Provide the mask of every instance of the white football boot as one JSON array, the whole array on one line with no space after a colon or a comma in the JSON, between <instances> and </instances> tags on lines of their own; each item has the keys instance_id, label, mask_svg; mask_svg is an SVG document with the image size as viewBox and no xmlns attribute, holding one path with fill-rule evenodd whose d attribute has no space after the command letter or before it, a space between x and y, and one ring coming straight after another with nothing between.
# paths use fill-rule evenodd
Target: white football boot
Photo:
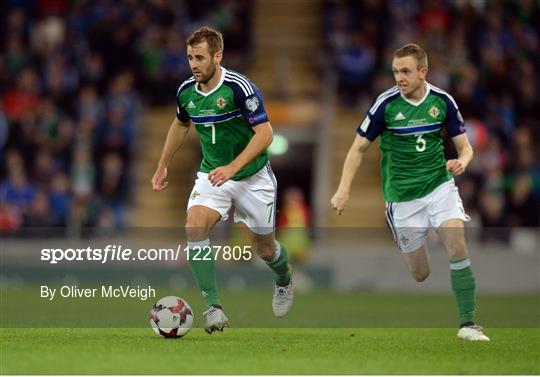
<instances>
[{"instance_id":1,"label":"white football boot","mask_svg":"<svg viewBox=\"0 0 540 377\"><path fill-rule=\"evenodd\" d=\"M206 322L204 328L206 332L210 334L216 330L223 331L224 327L228 327L229 320L225 315L222 309L214 307L210 307L208 310L203 313L203 315L206 315Z\"/></svg>"},{"instance_id":2,"label":"white football boot","mask_svg":"<svg viewBox=\"0 0 540 377\"><path fill-rule=\"evenodd\" d=\"M458 337L465 340L474 341L487 341L491 340L484 334L482 330L483 330L481 326L475 325L470 325L472 326L467 326L460 328L457 334L457 338Z\"/></svg>"},{"instance_id":3,"label":"white football boot","mask_svg":"<svg viewBox=\"0 0 540 377\"><path fill-rule=\"evenodd\" d=\"M292 279L287 286L282 287L282 286L275 285L275 288L273 296L272 306L274 315L278 317L283 317L288 313L292 306L294 297Z\"/></svg>"}]
</instances>

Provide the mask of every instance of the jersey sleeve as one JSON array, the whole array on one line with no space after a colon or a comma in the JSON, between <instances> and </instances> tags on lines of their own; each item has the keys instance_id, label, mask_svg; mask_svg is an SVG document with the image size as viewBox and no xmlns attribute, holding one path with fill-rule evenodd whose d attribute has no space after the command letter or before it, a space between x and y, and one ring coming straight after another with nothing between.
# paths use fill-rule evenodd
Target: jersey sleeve
<instances>
[{"instance_id":1,"label":"jersey sleeve","mask_svg":"<svg viewBox=\"0 0 540 377\"><path fill-rule=\"evenodd\" d=\"M234 91L234 96L235 104L241 112L243 117L248 124L252 127L268 121L269 119L265 109L262 94L256 86L249 82L246 83L248 84L243 86L239 84Z\"/></svg>"},{"instance_id":2,"label":"jersey sleeve","mask_svg":"<svg viewBox=\"0 0 540 377\"><path fill-rule=\"evenodd\" d=\"M179 121L183 123L187 122L190 118L189 115L183 107L178 103L177 106L176 116Z\"/></svg>"},{"instance_id":3,"label":"jersey sleeve","mask_svg":"<svg viewBox=\"0 0 540 377\"><path fill-rule=\"evenodd\" d=\"M466 129L464 121L455 101L454 101L452 97L444 96L444 99L446 103L446 112L445 125L447 129L449 137L453 137L457 136L466 132Z\"/></svg>"},{"instance_id":4,"label":"jersey sleeve","mask_svg":"<svg viewBox=\"0 0 540 377\"><path fill-rule=\"evenodd\" d=\"M182 90L189 86L188 84L187 86L187 81L191 81L193 80L187 80L186 82L182 83L178 89L177 91L176 98L176 102L177 106L176 111L176 116L179 121L183 123L184 123L190 120L190 116L184 108L181 102L181 96Z\"/></svg>"},{"instance_id":5,"label":"jersey sleeve","mask_svg":"<svg viewBox=\"0 0 540 377\"><path fill-rule=\"evenodd\" d=\"M385 106L384 104L374 109L374 106L369 110L364 119L357 129L357 133L372 142L380 135L382 134L385 128L384 113Z\"/></svg>"}]
</instances>

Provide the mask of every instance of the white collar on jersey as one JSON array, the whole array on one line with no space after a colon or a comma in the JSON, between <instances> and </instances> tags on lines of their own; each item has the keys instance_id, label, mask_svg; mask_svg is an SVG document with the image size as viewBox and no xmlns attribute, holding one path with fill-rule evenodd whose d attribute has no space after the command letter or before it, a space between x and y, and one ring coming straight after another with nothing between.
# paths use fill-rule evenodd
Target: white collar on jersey
<instances>
[{"instance_id":1,"label":"white collar on jersey","mask_svg":"<svg viewBox=\"0 0 540 377\"><path fill-rule=\"evenodd\" d=\"M217 85L210 91L206 93L203 92L199 90L199 85L200 84L196 83L195 88L196 92L206 97L218 90L220 88L224 81L227 70L223 67L219 67L221 68L221 76L219 81Z\"/></svg>"},{"instance_id":2,"label":"white collar on jersey","mask_svg":"<svg viewBox=\"0 0 540 377\"><path fill-rule=\"evenodd\" d=\"M427 81L425 82L426 86L426 92L423 98L417 102L414 102L408 99L400 92L400 94L405 101L406 101L413 106L417 107L418 106L423 103L428 96L430 92L431 88L431 86Z\"/></svg>"}]
</instances>

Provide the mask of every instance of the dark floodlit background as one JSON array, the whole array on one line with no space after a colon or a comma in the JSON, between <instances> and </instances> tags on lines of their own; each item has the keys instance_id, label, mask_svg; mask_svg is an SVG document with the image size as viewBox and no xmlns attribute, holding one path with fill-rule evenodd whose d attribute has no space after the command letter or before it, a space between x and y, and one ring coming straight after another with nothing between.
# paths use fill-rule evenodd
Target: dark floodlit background
<instances>
[{"instance_id":1,"label":"dark floodlit background","mask_svg":"<svg viewBox=\"0 0 540 377\"><path fill-rule=\"evenodd\" d=\"M480 293L538 293L540 198L539 132L540 106L540 6L538 1L404 1L397 0L239 1L112 1L12 0L0 4L0 219L3 291L29 288L29 284L49 281L94 284L100 280L92 271L102 267L90 264L76 270L55 270L38 259L40 247L68 247L75 242L127 242L156 229L168 227L167 240L182 242L186 203L202 155L194 129L169 170L170 184L165 192L152 193L150 182L170 123L175 114L175 96L178 85L189 76L184 40L195 29L205 24L219 29L225 37L224 66L245 74L262 90L275 135L270 151L279 186L278 224L280 237L288 245L296 271L298 291L310 292L321 287L333 291L364 290L450 293L448 262L435 237L429 239L435 271L422 286L413 282L386 229L376 144L368 152L356 178L347 210L340 218L331 211L329 201L338 184L343 160L368 107L377 95L394 84L390 67L393 50L412 41L428 50L430 69L427 81L452 93L465 119L476 157L464 176L456 178L465 207L472 218L467 234ZM160 295L180 294L194 285L184 261L174 264L155 263L135 276L123 276L124 283L149 282L165 270ZM270 284L259 262L237 264L220 262L219 273L225 287L236 289ZM246 243L243 229L222 223L215 232L222 243ZM449 141L447 155L455 154Z\"/></svg>"}]
</instances>

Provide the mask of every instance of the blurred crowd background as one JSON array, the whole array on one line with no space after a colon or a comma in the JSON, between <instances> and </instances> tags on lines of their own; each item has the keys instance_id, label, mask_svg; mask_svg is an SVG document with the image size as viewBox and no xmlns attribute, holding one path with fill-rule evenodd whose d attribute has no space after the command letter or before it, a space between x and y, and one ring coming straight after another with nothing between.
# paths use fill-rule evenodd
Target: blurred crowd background
<instances>
[{"instance_id":1,"label":"blurred crowd background","mask_svg":"<svg viewBox=\"0 0 540 377\"><path fill-rule=\"evenodd\" d=\"M241 30L248 30L249 2L225 1L215 6L212 1L42 1L4 1L0 9L1 50L0 63L0 146L2 153L0 193L0 228L15 229L25 226L50 226L67 227L75 236L82 228L92 226L121 228L129 224L126 211L132 201L132 186L134 153L145 153L137 148L137 130L142 118L142 108L174 103L174 94L179 84L190 75L185 53L184 39L194 28L208 24L213 25L224 33L231 56L244 53L249 46Z\"/></svg>"},{"instance_id":2,"label":"blurred crowd background","mask_svg":"<svg viewBox=\"0 0 540 377\"><path fill-rule=\"evenodd\" d=\"M162 1L114 1L10 0L0 4L0 150L0 229L18 229L25 226L60 226L75 234L90 226L122 228L129 225L129 210L133 202L134 155L146 152L138 147L137 132L146 108L173 105L176 87L189 76L184 41L191 31L202 25L212 25L224 33L227 67L242 71L248 67L253 47L253 1L209 0ZM535 141L539 139L540 99L540 3L536 0L511 1L373 0L356 1L324 0L320 21L321 51L313 51L313 56L322 56L320 69L337 75L336 98L340 106L366 109L378 94L393 85L389 59L394 49L406 43L415 42L427 49L430 65L429 82L450 92L460 106L475 152L475 160L458 184L467 210L480 225L491 227L538 226L540 219L540 166ZM507 241L507 232L496 232L496 238Z\"/></svg>"},{"instance_id":3,"label":"blurred crowd background","mask_svg":"<svg viewBox=\"0 0 540 377\"><path fill-rule=\"evenodd\" d=\"M540 219L540 170L538 149L535 145L540 136L540 39L540 4L537 0L499 1L429 0L425 1L377 0L354 1L328 0L325 4L324 32L326 49L331 50L333 70L337 72L340 101L346 105L366 108L376 95L393 85L390 64L393 50L407 43L414 42L421 45L428 52L429 66L427 81L449 92L457 102L467 123L468 135L475 150L475 158L464 176L457 179L466 209L479 224L485 227L501 227L500 232L489 232L486 236L508 240L508 234L502 227L515 226L538 227Z\"/></svg>"}]
</instances>

